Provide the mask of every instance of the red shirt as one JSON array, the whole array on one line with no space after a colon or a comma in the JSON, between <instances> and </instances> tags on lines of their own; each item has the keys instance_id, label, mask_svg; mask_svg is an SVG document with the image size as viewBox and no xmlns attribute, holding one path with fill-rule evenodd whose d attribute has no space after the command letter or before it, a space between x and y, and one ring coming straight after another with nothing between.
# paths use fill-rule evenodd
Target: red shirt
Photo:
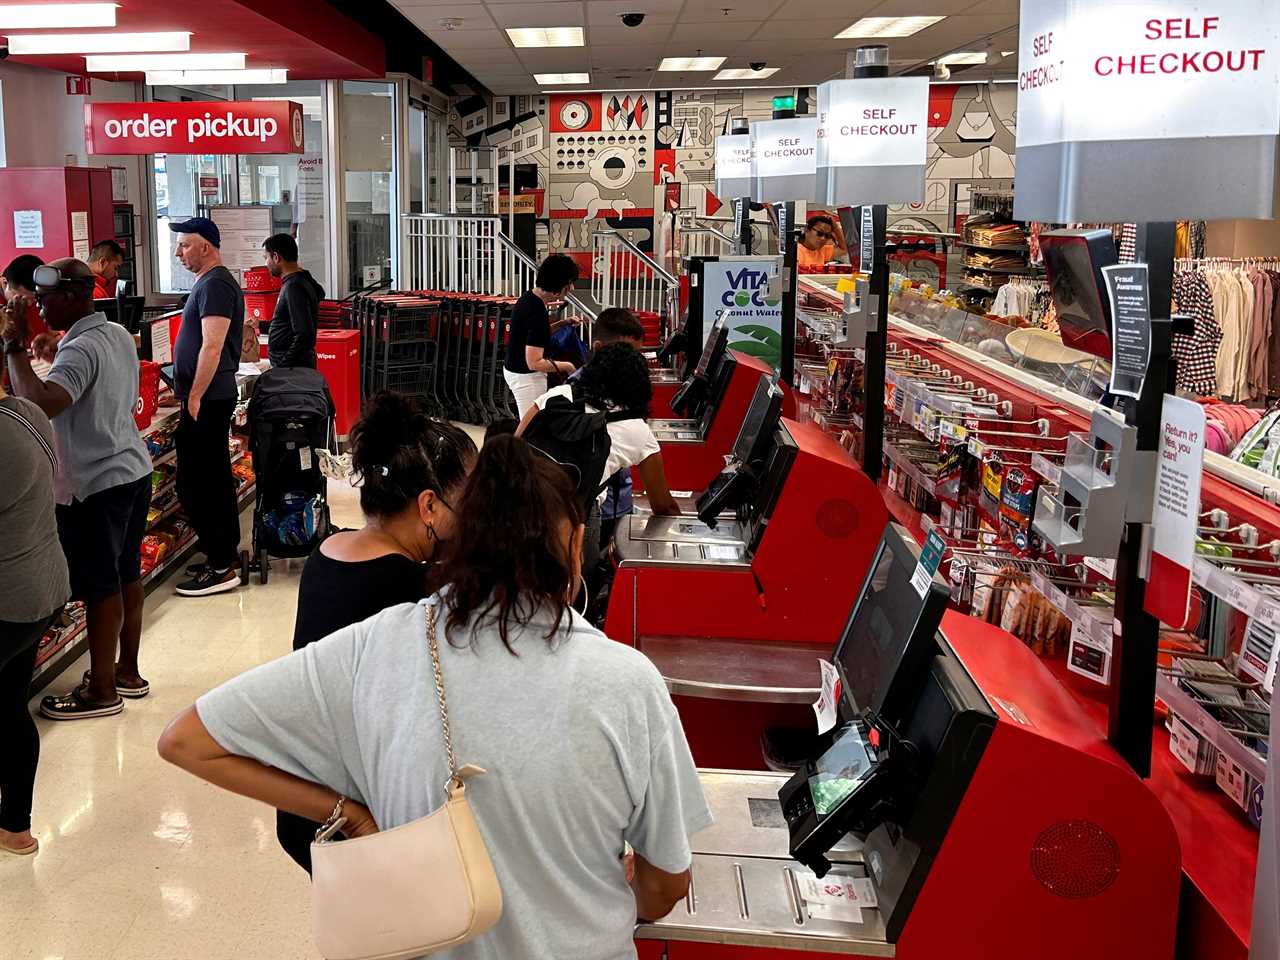
<instances>
[{"instance_id":1,"label":"red shirt","mask_svg":"<svg viewBox=\"0 0 1280 960\"><path fill-rule=\"evenodd\" d=\"M108 281L100 275L95 275L94 291L93 295L94 299L115 299L115 283Z\"/></svg>"}]
</instances>

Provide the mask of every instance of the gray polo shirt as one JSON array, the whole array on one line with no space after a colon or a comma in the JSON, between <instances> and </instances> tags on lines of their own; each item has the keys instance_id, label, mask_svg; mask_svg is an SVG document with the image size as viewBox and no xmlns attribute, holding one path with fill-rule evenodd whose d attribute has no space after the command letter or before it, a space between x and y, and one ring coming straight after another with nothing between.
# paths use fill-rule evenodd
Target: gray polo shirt
<instances>
[{"instance_id":1,"label":"gray polo shirt","mask_svg":"<svg viewBox=\"0 0 1280 960\"><path fill-rule=\"evenodd\" d=\"M74 499L83 501L95 493L140 479L152 471L151 457L132 416L139 396L139 363L133 339L123 327L109 321L100 311L78 320L63 336L47 380L64 388L71 397L72 404L53 420L59 467L56 489L57 503L68 504Z\"/></svg>"}]
</instances>

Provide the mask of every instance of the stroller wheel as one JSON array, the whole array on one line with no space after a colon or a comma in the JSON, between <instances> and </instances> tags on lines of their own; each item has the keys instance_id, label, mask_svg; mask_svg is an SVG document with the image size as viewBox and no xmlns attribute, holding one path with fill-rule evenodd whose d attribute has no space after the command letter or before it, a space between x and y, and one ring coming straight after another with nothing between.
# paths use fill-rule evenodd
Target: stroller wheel
<instances>
[{"instance_id":1,"label":"stroller wheel","mask_svg":"<svg viewBox=\"0 0 1280 960\"><path fill-rule=\"evenodd\" d=\"M264 585L268 582L269 564L269 557L266 550L259 551L259 582Z\"/></svg>"},{"instance_id":2,"label":"stroller wheel","mask_svg":"<svg viewBox=\"0 0 1280 960\"><path fill-rule=\"evenodd\" d=\"M241 583L245 585L249 584L250 566L250 555L248 551L242 550L239 555L240 569L240 575Z\"/></svg>"}]
</instances>

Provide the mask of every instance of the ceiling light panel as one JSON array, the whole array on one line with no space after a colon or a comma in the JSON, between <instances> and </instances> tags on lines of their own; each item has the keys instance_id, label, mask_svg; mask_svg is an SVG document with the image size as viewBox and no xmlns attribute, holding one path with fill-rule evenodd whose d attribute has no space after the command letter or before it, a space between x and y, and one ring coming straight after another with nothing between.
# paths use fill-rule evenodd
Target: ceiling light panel
<instances>
[{"instance_id":1,"label":"ceiling light panel","mask_svg":"<svg viewBox=\"0 0 1280 960\"><path fill-rule=\"evenodd\" d=\"M518 48L557 47L584 47L584 37L583 28L576 27L549 27L507 28L506 31L513 45Z\"/></svg>"},{"instance_id":2,"label":"ceiling light panel","mask_svg":"<svg viewBox=\"0 0 1280 960\"><path fill-rule=\"evenodd\" d=\"M590 84L590 73L536 73L533 77L537 83L546 85L563 84Z\"/></svg>"},{"instance_id":3,"label":"ceiling light panel","mask_svg":"<svg viewBox=\"0 0 1280 960\"><path fill-rule=\"evenodd\" d=\"M768 67L758 70L743 68L726 69L718 72L712 79L719 81L740 80L757 80L767 78L778 72L780 68L772 67Z\"/></svg>"},{"instance_id":4,"label":"ceiling light panel","mask_svg":"<svg viewBox=\"0 0 1280 960\"><path fill-rule=\"evenodd\" d=\"M727 57L664 57L659 65L658 70L671 72L678 71L711 71L719 69Z\"/></svg>"},{"instance_id":5,"label":"ceiling light panel","mask_svg":"<svg viewBox=\"0 0 1280 960\"><path fill-rule=\"evenodd\" d=\"M10 54L15 55L70 54L189 51L191 34L187 32L107 32L86 34L16 34L7 37Z\"/></svg>"},{"instance_id":6,"label":"ceiling light panel","mask_svg":"<svg viewBox=\"0 0 1280 960\"><path fill-rule=\"evenodd\" d=\"M903 17L866 17L859 20L836 35L834 39L898 38L911 36L945 19L943 16L907 16Z\"/></svg>"},{"instance_id":7,"label":"ceiling light panel","mask_svg":"<svg viewBox=\"0 0 1280 960\"><path fill-rule=\"evenodd\" d=\"M981 65L987 62L988 56L985 51L956 51L939 58L937 62L946 65Z\"/></svg>"},{"instance_id":8,"label":"ceiling light panel","mask_svg":"<svg viewBox=\"0 0 1280 960\"><path fill-rule=\"evenodd\" d=\"M242 52L222 53L138 54L121 54L93 55L86 57L86 71L90 73L133 72L143 72L173 70L240 70L244 68L246 55Z\"/></svg>"},{"instance_id":9,"label":"ceiling light panel","mask_svg":"<svg viewBox=\"0 0 1280 960\"><path fill-rule=\"evenodd\" d=\"M0 6L0 30L19 29L114 27L116 23L116 3L81 3L55 4L25 4Z\"/></svg>"},{"instance_id":10,"label":"ceiling light panel","mask_svg":"<svg viewBox=\"0 0 1280 960\"><path fill-rule=\"evenodd\" d=\"M224 70L148 71L145 75L145 82L151 86L192 84L207 85L237 85L282 84L287 82L289 72L285 69L246 69L244 70Z\"/></svg>"}]
</instances>

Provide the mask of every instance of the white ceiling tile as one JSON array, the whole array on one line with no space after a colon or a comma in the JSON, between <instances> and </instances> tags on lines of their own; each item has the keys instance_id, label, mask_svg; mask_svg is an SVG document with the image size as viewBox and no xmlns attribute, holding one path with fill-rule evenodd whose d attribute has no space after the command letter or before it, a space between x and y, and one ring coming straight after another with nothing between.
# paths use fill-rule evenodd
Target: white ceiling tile
<instances>
[{"instance_id":1,"label":"white ceiling tile","mask_svg":"<svg viewBox=\"0 0 1280 960\"><path fill-rule=\"evenodd\" d=\"M829 47L840 47L857 46L856 42L834 39L835 34L849 25L849 18L841 17L837 19L802 19L774 18L760 35L781 39L803 39L812 41L820 49L824 46Z\"/></svg>"},{"instance_id":2,"label":"white ceiling tile","mask_svg":"<svg viewBox=\"0 0 1280 960\"><path fill-rule=\"evenodd\" d=\"M553 0L543 3L504 3L488 5L490 13L500 27L541 27L564 26L585 26L583 4L579 2L564 2L564 0Z\"/></svg>"},{"instance_id":3,"label":"white ceiling tile","mask_svg":"<svg viewBox=\"0 0 1280 960\"><path fill-rule=\"evenodd\" d=\"M487 27L492 28L495 24L483 3L451 3L407 2L403 0L395 5L407 18L418 24L428 25L428 33L434 39L438 33L450 33L439 26L439 20L447 18L463 20L457 30L467 30Z\"/></svg>"},{"instance_id":4,"label":"white ceiling tile","mask_svg":"<svg viewBox=\"0 0 1280 960\"><path fill-rule=\"evenodd\" d=\"M521 68L520 62L514 51L509 48L489 48L463 49L459 48L453 54L457 59L464 60L469 64L477 64L501 73L503 67L510 67L517 70Z\"/></svg>"},{"instance_id":5,"label":"white ceiling tile","mask_svg":"<svg viewBox=\"0 0 1280 960\"><path fill-rule=\"evenodd\" d=\"M574 72L584 70L591 60L582 48L523 48L518 51L519 62L530 72Z\"/></svg>"},{"instance_id":6,"label":"white ceiling tile","mask_svg":"<svg viewBox=\"0 0 1280 960\"><path fill-rule=\"evenodd\" d=\"M784 0L688 0L680 17L682 23L724 22L730 20L761 20L770 18L782 4ZM729 7L730 12L727 16L722 11Z\"/></svg>"},{"instance_id":7,"label":"white ceiling tile","mask_svg":"<svg viewBox=\"0 0 1280 960\"><path fill-rule=\"evenodd\" d=\"M592 45L587 49L592 63L606 65L620 65L632 69L654 70L662 57L665 47L659 44L609 45Z\"/></svg>"},{"instance_id":8,"label":"white ceiling tile","mask_svg":"<svg viewBox=\"0 0 1280 960\"><path fill-rule=\"evenodd\" d=\"M638 27L622 27L612 24L602 27L588 27L586 39L590 46L617 46L641 44L664 44L672 34L672 29L676 27L675 19L655 20L651 24L648 19Z\"/></svg>"},{"instance_id":9,"label":"white ceiling tile","mask_svg":"<svg viewBox=\"0 0 1280 960\"><path fill-rule=\"evenodd\" d=\"M854 0L836 5L827 0L784 0L783 4L774 14L774 18L799 19L819 18L824 19L832 19L837 12L845 21L845 27L864 16L885 0ZM928 0L927 6L932 14L939 14L943 11L934 9L939 3L972 4L974 0Z\"/></svg>"},{"instance_id":10,"label":"white ceiling tile","mask_svg":"<svg viewBox=\"0 0 1280 960\"><path fill-rule=\"evenodd\" d=\"M592 25L620 24L621 14L636 12L644 13L646 17L645 22L656 19L674 20L684 5L684 0L590 0L586 3L588 23Z\"/></svg>"},{"instance_id":11,"label":"white ceiling tile","mask_svg":"<svg viewBox=\"0 0 1280 960\"><path fill-rule=\"evenodd\" d=\"M672 36L672 43L684 47L690 44L699 45L723 44L729 42L749 39L759 30L767 25L772 25L770 21L729 20L725 22L703 23L688 23L679 25Z\"/></svg>"},{"instance_id":12,"label":"white ceiling tile","mask_svg":"<svg viewBox=\"0 0 1280 960\"><path fill-rule=\"evenodd\" d=\"M437 33L434 37L435 42L447 51L458 49L510 49L505 33L493 28L488 30L463 30Z\"/></svg>"}]
</instances>

